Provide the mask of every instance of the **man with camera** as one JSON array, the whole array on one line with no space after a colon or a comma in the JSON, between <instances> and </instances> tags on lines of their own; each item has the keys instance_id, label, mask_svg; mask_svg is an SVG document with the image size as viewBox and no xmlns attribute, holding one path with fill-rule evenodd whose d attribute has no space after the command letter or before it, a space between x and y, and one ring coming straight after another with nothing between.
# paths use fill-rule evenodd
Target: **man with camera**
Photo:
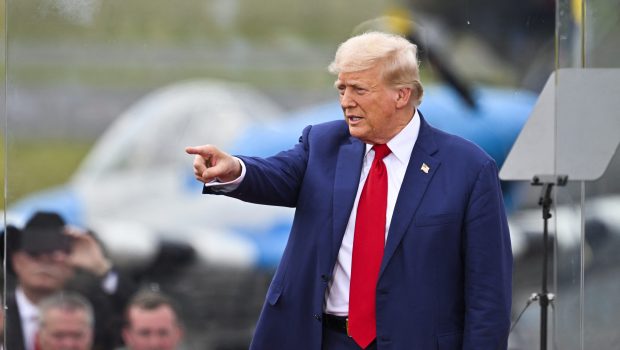
<instances>
[{"instance_id":1,"label":"man with camera","mask_svg":"<svg viewBox=\"0 0 620 350\"><path fill-rule=\"evenodd\" d=\"M86 296L95 307L95 321L98 325L95 337L94 349L109 349L117 345L120 339L118 332L122 319L122 311L128 298L135 289L132 282L118 274L112 267L112 263L105 255L101 246L92 233L67 226L62 218L56 213L38 212L30 219L22 230L12 227L7 227L7 311L6 342L7 348L15 350L33 350L35 346L35 335L38 329L39 308L38 303L46 297L63 290L74 290Z\"/></svg>"}]
</instances>

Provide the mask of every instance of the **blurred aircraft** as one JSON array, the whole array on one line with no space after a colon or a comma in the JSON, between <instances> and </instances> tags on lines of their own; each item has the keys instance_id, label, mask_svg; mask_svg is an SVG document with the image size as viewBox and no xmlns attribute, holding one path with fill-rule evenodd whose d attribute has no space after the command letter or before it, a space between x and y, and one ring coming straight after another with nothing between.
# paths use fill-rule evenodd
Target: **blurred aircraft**
<instances>
[{"instance_id":1,"label":"blurred aircraft","mask_svg":"<svg viewBox=\"0 0 620 350\"><path fill-rule=\"evenodd\" d=\"M183 153L184 146L211 143L235 154L268 156L293 146L306 125L341 118L342 112L336 100L295 112L283 118L280 110L264 97L249 88L227 83L210 81L194 81L180 83L157 91L138 102L117 119L96 144L72 178L66 185L29 196L11 206L7 213L7 222L20 227L36 210L51 210L61 213L69 223L90 228L99 234L118 264L144 267L153 262L163 242L185 245L195 251L206 264L274 269L286 244L292 217L292 209L253 205L220 196L200 196L201 185L193 177L190 157ZM424 100L420 109L430 123L448 132L458 134L473 141L485 150L501 165L535 101L535 95L529 92L511 89L483 88L473 90L474 108L449 86L427 86ZM514 194L511 188L505 188L506 203L513 203Z\"/></svg>"},{"instance_id":2,"label":"blurred aircraft","mask_svg":"<svg viewBox=\"0 0 620 350\"><path fill-rule=\"evenodd\" d=\"M117 119L101 137L68 183L27 197L11 206L7 212L7 222L21 227L36 210L57 211L69 224L87 227L97 232L117 264L144 267L151 263L160 250L160 240L187 244L209 263L240 266L259 264L256 249L248 240L245 233L234 233L252 228L258 232L268 224L270 229L275 222L288 220L290 210L228 206L227 202L235 202L224 197L205 202L200 194L200 184L186 176L191 169L191 159L183 152L186 145L208 142L229 147L236 134L243 131L250 121L265 122L281 116L282 110L265 96L244 85L210 80L184 81L155 91L133 105ZM242 216L244 221L236 220Z\"/></svg>"}]
</instances>

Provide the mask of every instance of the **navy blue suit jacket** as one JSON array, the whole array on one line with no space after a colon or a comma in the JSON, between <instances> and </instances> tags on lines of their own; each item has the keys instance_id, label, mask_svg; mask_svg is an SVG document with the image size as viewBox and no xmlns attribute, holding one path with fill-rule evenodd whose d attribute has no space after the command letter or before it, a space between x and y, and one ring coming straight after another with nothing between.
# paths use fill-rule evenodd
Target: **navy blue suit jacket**
<instances>
[{"instance_id":1,"label":"navy blue suit jacket","mask_svg":"<svg viewBox=\"0 0 620 350\"><path fill-rule=\"evenodd\" d=\"M497 350L506 348L510 319L512 258L509 234L495 162L471 142L433 128L421 118L421 127L396 204L387 239L377 287L377 343L379 349L477 349ZM291 233L281 261L270 286L252 343L251 349L321 350L322 326L321 321L325 292L332 275L338 252L358 188L365 146L360 140L351 137L343 120L306 127L296 147L268 158L242 157L247 169L245 178L236 190L225 194L252 203L296 207ZM427 173L421 170L423 162L431 169ZM214 193L208 187L204 193Z\"/></svg>"}]
</instances>

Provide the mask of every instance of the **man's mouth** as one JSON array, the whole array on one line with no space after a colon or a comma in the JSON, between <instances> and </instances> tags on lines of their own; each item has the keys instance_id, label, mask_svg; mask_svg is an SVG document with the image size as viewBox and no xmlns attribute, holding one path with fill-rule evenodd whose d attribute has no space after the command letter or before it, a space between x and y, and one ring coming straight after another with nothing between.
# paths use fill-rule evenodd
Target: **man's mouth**
<instances>
[{"instance_id":1,"label":"man's mouth","mask_svg":"<svg viewBox=\"0 0 620 350\"><path fill-rule=\"evenodd\" d=\"M361 117L357 116L347 116L347 119L352 122L356 122L362 119Z\"/></svg>"}]
</instances>

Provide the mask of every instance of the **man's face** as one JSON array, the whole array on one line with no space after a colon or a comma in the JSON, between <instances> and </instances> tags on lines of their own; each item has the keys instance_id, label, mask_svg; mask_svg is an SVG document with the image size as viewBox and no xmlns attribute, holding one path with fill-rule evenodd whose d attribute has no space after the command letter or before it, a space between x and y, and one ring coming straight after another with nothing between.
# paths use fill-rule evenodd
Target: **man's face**
<instances>
[{"instance_id":1,"label":"man's face","mask_svg":"<svg viewBox=\"0 0 620 350\"><path fill-rule=\"evenodd\" d=\"M45 254L35 255L31 255L22 251L17 251L12 254L12 265L21 286L27 291L34 291L38 293L51 293L59 290L63 288L67 280L73 276L74 270L69 264L67 260L68 257L66 253L58 251Z\"/></svg>"},{"instance_id":2,"label":"man's face","mask_svg":"<svg viewBox=\"0 0 620 350\"><path fill-rule=\"evenodd\" d=\"M395 117L398 91L388 86L381 77L381 66L378 65L370 69L356 72L340 73L335 85L339 92L339 99L351 135L358 138L364 142L372 144L386 143L403 128Z\"/></svg>"},{"instance_id":3,"label":"man's face","mask_svg":"<svg viewBox=\"0 0 620 350\"><path fill-rule=\"evenodd\" d=\"M173 309L165 304L152 310L148 310L137 307L131 307L129 311L128 318L129 324L123 331L123 339L130 350L174 350L179 344L183 334L177 322Z\"/></svg>"},{"instance_id":4,"label":"man's face","mask_svg":"<svg viewBox=\"0 0 620 350\"><path fill-rule=\"evenodd\" d=\"M38 335L38 339L41 350L91 350L93 334L85 310L73 310L56 308L48 310L44 323L40 329Z\"/></svg>"}]
</instances>

